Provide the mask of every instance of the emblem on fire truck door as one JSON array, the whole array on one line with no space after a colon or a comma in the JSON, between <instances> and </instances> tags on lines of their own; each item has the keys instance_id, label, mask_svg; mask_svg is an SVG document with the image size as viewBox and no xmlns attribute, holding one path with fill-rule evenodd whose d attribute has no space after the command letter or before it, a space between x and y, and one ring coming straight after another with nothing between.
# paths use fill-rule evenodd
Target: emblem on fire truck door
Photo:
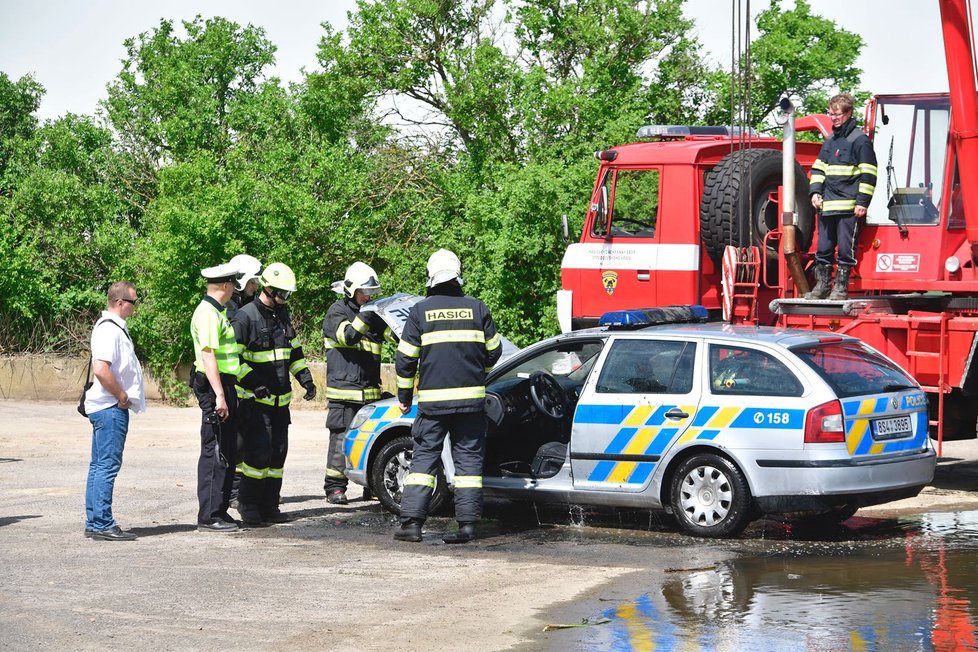
<instances>
[{"instance_id":1,"label":"emblem on fire truck door","mask_svg":"<svg viewBox=\"0 0 978 652\"><path fill-rule=\"evenodd\" d=\"M616 288L618 277L618 273L614 271L606 271L602 273L602 283L605 290L608 295L612 295Z\"/></svg>"}]
</instances>

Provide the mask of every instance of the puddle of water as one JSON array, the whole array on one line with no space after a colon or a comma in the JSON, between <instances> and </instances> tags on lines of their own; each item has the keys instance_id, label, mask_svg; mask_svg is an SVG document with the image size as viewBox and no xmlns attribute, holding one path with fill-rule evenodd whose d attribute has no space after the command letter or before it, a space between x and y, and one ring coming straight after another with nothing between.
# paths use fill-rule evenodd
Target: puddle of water
<instances>
[{"instance_id":1,"label":"puddle of water","mask_svg":"<svg viewBox=\"0 0 978 652\"><path fill-rule=\"evenodd\" d=\"M774 551L765 541L741 540L737 556L712 568L657 576L662 582L636 598L599 611L589 620L610 619L606 624L551 635L550 642L562 648L573 645L587 649L634 650L978 650L978 512L926 514L893 520L852 519L841 530L851 532L848 541L840 538L790 540L791 526L770 529L786 543Z\"/></svg>"}]
</instances>

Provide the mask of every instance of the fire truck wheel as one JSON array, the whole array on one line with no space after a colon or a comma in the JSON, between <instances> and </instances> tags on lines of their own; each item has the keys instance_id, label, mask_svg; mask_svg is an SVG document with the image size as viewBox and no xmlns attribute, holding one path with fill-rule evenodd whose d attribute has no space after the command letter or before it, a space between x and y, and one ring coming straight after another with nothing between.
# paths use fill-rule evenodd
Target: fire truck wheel
<instances>
[{"instance_id":1,"label":"fire truck wheel","mask_svg":"<svg viewBox=\"0 0 978 652\"><path fill-rule=\"evenodd\" d=\"M769 149L745 149L730 153L706 174L700 205L701 241L708 254L717 262L721 261L726 245L744 246L753 245L761 247L768 232L777 228L780 221L779 208L776 201L770 200L773 192L775 197L782 178L782 155L780 151ZM814 216L808 196L808 180L801 166L795 163L796 190L795 194L796 210L798 214L797 251L808 251L811 245L814 228ZM768 261L777 262L776 242L767 251Z\"/></svg>"}]
</instances>

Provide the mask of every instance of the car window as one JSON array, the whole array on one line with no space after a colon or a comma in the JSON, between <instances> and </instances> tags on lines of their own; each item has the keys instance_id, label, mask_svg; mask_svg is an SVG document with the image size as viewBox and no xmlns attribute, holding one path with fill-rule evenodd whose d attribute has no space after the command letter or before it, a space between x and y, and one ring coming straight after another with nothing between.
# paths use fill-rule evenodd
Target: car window
<instances>
[{"instance_id":1,"label":"car window","mask_svg":"<svg viewBox=\"0 0 978 652\"><path fill-rule=\"evenodd\" d=\"M790 349L828 383L840 398L869 394L883 393L918 387L916 383L899 367L860 342L841 342Z\"/></svg>"},{"instance_id":2,"label":"car window","mask_svg":"<svg viewBox=\"0 0 978 652\"><path fill-rule=\"evenodd\" d=\"M586 342L566 342L556 347L541 352L529 359L523 361L495 380L501 380L517 378L528 378L534 371L545 371L556 377L564 377L573 380L583 381L590 372L602 348L604 343L600 341L588 341Z\"/></svg>"},{"instance_id":3,"label":"car window","mask_svg":"<svg viewBox=\"0 0 978 652\"><path fill-rule=\"evenodd\" d=\"M709 350L709 368L711 393L718 395L787 396L802 396L803 386L791 370L773 356L765 352L749 348L726 345L711 344Z\"/></svg>"},{"instance_id":4,"label":"car window","mask_svg":"<svg viewBox=\"0 0 978 652\"><path fill-rule=\"evenodd\" d=\"M641 339L627 339L614 342L601 371L596 388L597 393L644 393L685 394L691 391L696 345L688 342Z\"/></svg>"}]
</instances>

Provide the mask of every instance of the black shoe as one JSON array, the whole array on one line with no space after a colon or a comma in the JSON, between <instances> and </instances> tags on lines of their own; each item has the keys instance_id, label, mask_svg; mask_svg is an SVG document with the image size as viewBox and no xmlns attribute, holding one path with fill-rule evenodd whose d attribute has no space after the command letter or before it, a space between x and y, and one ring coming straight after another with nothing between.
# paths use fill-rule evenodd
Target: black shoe
<instances>
[{"instance_id":1,"label":"black shoe","mask_svg":"<svg viewBox=\"0 0 978 652\"><path fill-rule=\"evenodd\" d=\"M239 531L239 526L234 522L228 522L218 518L204 523L199 522L197 528L198 532L218 532L225 533Z\"/></svg>"},{"instance_id":2,"label":"black shoe","mask_svg":"<svg viewBox=\"0 0 978 652\"><path fill-rule=\"evenodd\" d=\"M362 501L370 501L374 499L374 497L369 487L364 487L361 498Z\"/></svg>"},{"instance_id":3,"label":"black shoe","mask_svg":"<svg viewBox=\"0 0 978 652\"><path fill-rule=\"evenodd\" d=\"M344 505L348 504L348 499L344 490L337 489L328 493L327 497L327 501L332 504Z\"/></svg>"},{"instance_id":4,"label":"black shoe","mask_svg":"<svg viewBox=\"0 0 978 652\"><path fill-rule=\"evenodd\" d=\"M470 523L465 524L460 524L457 532L445 533L442 537L443 541L450 544L461 543L465 543L473 540L476 536L475 525Z\"/></svg>"},{"instance_id":5,"label":"black shoe","mask_svg":"<svg viewBox=\"0 0 978 652\"><path fill-rule=\"evenodd\" d=\"M96 530L94 530L86 527L84 531L84 536L87 538L91 538Z\"/></svg>"},{"instance_id":6,"label":"black shoe","mask_svg":"<svg viewBox=\"0 0 978 652\"><path fill-rule=\"evenodd\" d=\"M261 518L264 523L286 523L291 521L291 517L288 515L279 511L274 512L263 513Z\"/></svg>"},{"instance_id":7,"label":"black shoe","mask_svg":"<svg viewBox=\"0 0 978 652\"><path fill-rule=\"evenodd\" d=\"M122 530L119 526L114 526L104 530L93 531L90 537L94 540L117 541L131 541L137 539L136 535Z\"/></svg>"},{"instance_id":8,"label":"black shoe","mask_svg":"<svg viewBox=\"0 0 978 652\"><path fill-rule=\"evenodd\" d=\"M393 537L395 540L411 542L422 542L422 527L420 523L412 522L407 523L402 523L394 533Z\"/></svg>"}]
</instances>

